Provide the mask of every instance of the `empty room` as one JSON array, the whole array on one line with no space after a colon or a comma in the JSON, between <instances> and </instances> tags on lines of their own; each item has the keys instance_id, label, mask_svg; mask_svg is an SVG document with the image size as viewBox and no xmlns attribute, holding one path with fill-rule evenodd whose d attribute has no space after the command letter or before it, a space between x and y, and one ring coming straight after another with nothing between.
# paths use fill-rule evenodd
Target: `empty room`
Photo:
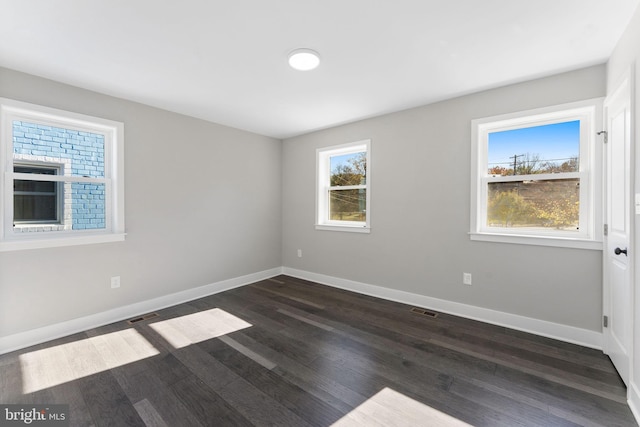
<instances>
[{"instance_id":1,"label":"empty room","mask_svg":"<svg viewBox=\"0 0 640 427\"><path fill-rule=\"evenodd\" d=\"M257 1L0 0L0 426L636 426L640 420L640 294L634 286L640 281L640 167L640 89L640 0L539 0Z\"/></svg>"}]
</instances>

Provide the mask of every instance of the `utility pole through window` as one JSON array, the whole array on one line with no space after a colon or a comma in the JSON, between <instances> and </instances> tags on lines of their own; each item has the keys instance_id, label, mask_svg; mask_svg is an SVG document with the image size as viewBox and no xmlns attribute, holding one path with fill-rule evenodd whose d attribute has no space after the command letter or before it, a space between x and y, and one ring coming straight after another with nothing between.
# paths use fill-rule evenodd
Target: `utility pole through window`
<instances>
[{"instance_id":1,"label":"utility pole through window","mask_svg":"<svg viewBox=\"0 0 640 427\"><path fill-rule=\"evenodd\" d=\"M511 158L515 159L513 161L513 175L517 175L517 158L525 156L526 155L523 154L519 155L514 155L509 158Z\"/></svg>"}]
</instances>

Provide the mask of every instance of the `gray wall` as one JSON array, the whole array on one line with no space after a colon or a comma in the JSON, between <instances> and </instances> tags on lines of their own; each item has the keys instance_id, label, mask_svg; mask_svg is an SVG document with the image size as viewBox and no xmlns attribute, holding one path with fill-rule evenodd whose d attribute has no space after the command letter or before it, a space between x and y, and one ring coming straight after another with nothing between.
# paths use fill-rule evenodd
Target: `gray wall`
<instances>
[{"instance_id":1,"label":"gray wall","mask_svg":"<svg viewBox=\"0 0 640 427\"><path fill-rule=\"evenodd\" d=\"M601 65L577 71L492 90L289 139L283 142L283 264L287 267L414 293L596 331L600 330L602 307L602 282L601 251L557 248L471 241L468 236L470 217L470 156L472 119L603 96L606 92L605 66ZM368 139L372 139L371 182L371 234L315 231L315 148ZM462 272L473 274L473 287L462 285ZM303 249L303 258L297 258L296 249Z\"/></svg>"},{"instance_id":2,"label":"gray wall","mask_svg":"<svg viewBox=\"0 0 640 427\"><path fill-rule=\"evenodd\" d=\"M470 119L477 118L605 95L605 66L595 67L493 90L280 141L129 102L0 68L0 96L125 122L126 215L128 239L120 243L0 253L0 337L216 282L281 266L313 272L593 330L600 330L601 303L601 252L469 241ZM340 233L315 230L315 148L372 138L372 234ZM462 271L473 273L474 286L468 287L461 284ZM120 274L123 287L111 291L108 278ZM303 259L296 256L297 248L303 249Z\"/></svg>"},{"instance_id":3,"label":"gray wall","mask_svg":"<svg viewBox=\"0 0 640 427\"><path fill-rule=\"evenodd\" d=\"M96 313L184 290L281 266L281 141L191 118L12 71L0 68L0 96L124 122L125 126L126 224L127 241L116 243L0 253L0 337ZM110 276L121 275L122 288L110 290Z\"/></svg>"}]
</instances>

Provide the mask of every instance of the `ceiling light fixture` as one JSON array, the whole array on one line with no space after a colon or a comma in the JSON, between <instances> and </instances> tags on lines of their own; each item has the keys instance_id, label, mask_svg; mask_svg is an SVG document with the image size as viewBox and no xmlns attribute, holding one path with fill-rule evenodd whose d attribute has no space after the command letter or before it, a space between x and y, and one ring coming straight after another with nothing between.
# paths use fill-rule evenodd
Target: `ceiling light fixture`
<instances>
[{"instance_id":1,"label":"ceiling light fixture","mask_svg":"<svg viewBox=\"0 0 640 427\"><path fill-rule=\"evenodd\" d=\"M291 52L288 59L289 65L293 68L300 71L306 71L315 69L320 64L320 58L318 53L313 50L304 48L302 49L297 49Z\"/></svg>"}]
</instances>

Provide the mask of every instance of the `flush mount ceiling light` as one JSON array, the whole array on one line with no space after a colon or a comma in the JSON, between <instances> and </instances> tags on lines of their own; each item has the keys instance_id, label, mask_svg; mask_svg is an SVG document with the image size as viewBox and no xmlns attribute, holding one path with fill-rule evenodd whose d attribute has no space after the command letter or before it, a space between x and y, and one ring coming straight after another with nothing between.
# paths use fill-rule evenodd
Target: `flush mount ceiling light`
<instances>
[{"instance_id":1,"label":"flush mount ceiling light","mask_svg":"<svg viewBox=\"0 0 640 427\"><path fill-rule=\"evenodd\" d=\"M304 48L305 49L297 49L293 51L289 55L288 62L291 67L297 70L304 71L313 70L318 66L320 62L320 58L317 52L313 50Z\"/></svg>"}]
</instances>

